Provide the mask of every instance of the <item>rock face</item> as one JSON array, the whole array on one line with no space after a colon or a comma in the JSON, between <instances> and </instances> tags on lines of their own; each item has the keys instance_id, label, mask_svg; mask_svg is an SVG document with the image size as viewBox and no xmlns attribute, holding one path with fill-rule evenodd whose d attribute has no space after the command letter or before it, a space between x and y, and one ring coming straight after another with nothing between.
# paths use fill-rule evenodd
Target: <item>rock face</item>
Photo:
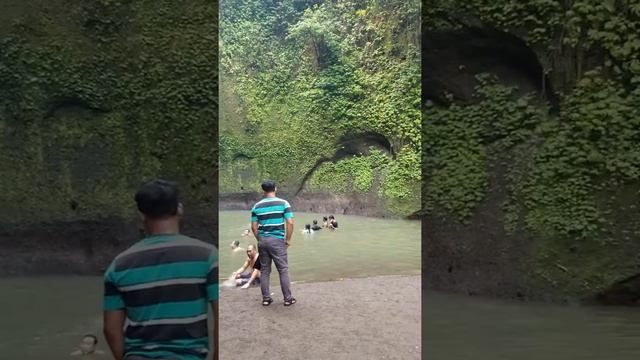
<instances>
[{"instance_id":1,"label":"rock face","mask_svg":"<svg viewBox=\"0 0 640 360\"><path fill-rule=\"evenodd\" d=\"M623 280L619 281L595 296L595 301L601 304L610 305L640 306L640 274L638 274Z\"/></svg>"},{"instance_id":2,"label":"rock face","mask_svg":"<svg viewBox=\"0 0 640 360\"><path fill-rule=\"evenodd\" d=\"M348 157L357 156L369 155L371 149L377 149L394 156L394 153L392 146L387 138L381 134L373 132L365 132L345 135L340 138L337 142L335 151L332 157L319 159L313 167L303 176L299 182L292 185L292 187L297 189L295 193L296 196L303 192L306 183L313 175L320 165L326 162L334 162Z\"/></svg>"},{"instance_id":3,"label":"rock face","mask_svg":"<svg viewBox=\"0 0 640 360\"><path fill-rule=\"evenodd\" d=\"M511 161L504 155L500 159L492 159L487 169L489 182L487 195L477 207L467 223L463 223L441 210L436 209L423 217L423 282L426 287L443 291L450 291L471 295L484 295L511 298L533 298L525 277L527 261L532 240L523 233L507 234L502 205L508 196L505 162ZM518 87L515 96L533 92L542 95L552 93L548 87L544 87L542 67L538 62L534 53L523 41L514 36L491 29L472 28L452 31L424 32L423 37L423 70L422 84L423 88L423 102L430 101L442 107L452 103L467 104L476 102L475 89L479 84L475 75L485 73L497 76L501 84ZM428 174L428 164L424 164L423 174Z\"/></svg>"},{"instance_id":4,"label":"rock face","mask_svg":"<svg viewBox=\"0 0 640 360\"><path fill-rule=\"evenodd\" d=\"M486 28L468 28L460 30L427 32L423 36L422 55L423 68L430 71L423 71L422 78L423 100L429 100L438 104L474 102L475 87L479 85L476 75L485 73L497 76L501 83L518 88L516 94L520 95L535 92L557 104L557 100L553 91L533 50L528 47L524 41L510 34Z\"/></svg>"},{"instance_id":5,"label":"rock face","mask_svg":"<svg viewBox=\"0 0 640 360\"><path fill-rule=\"evenodd\" d=\"M131 194L141 183L151 178L160 177L179 181L184 199L194 203L211 203L216 188L214 163L217 138L217 67L208 65L217 63L216 25L211 20L217 17L217 4L197 1L177 7L167 3L97 2L70 1L64 4L59 2L2 0L0 4L4 9L0 31L0 130L0 161L5 171L0 172L0 223L49 223L135 216L131 203Z\"/></svg>"},{"instance_id":6,"label":"rock face","mask_svg":"<svg viewBox=\"0 0 640 360\"><path fill-rule=\"evenodd\" d=\"M87 275L101 275L116 255L141 239L144 235L137 222L114 218L105 219L66 222L24 224L20 225L4 224L0 227L0 247L4 256L0 264L0 276L72 274ZM217 222L213 211L208 216L191 214L183 223L182 232L186 235L217 245Z\"/></svg>"},{"instance_id":7,"label":"rock face","mask_svg":"<svg viewBox=\"0 0 640 360\"><path fill-rule=\"evenodd\" d=\"M289 196L285 193L278 193L279 196L289 201L294 211L321 213L321 214L350 215L355 215L377 217L384 217L388 215L380 199L374 193L368 196L356 195L337 195L317 193L304 193L294 196ZM233 193L231 194L220 194L219 210L250 210L255 203L261 199L260 193Z\"/></svg>"},{"instance_id":8,"label":"rock face","mask_svg":"<svg viewBox=\"0 0 640 360\"><path fill-rule=\"evenodd\" d=\"M197 1L178 5L167 2L97 1L0 0L0 116L0 254L0 274L98 273L115 254L139 238L134 221L137 217L131 195L141 183L153 178L177 180L189 212L201 206L214 208L217 187L215 166L217 135L217 26L217 2ZM210 210L188 220L185 231L215 244L216 212Z\"/></svg>"},{"instance_id":9,"label":"rock face","mask_svg":"<svg viewBox=\"0 0 640 360\"><path fill-rule=\"evenodd\" d=\"M637 305L640 298L638 252L640 183L637 176L620 176L611 171L594 171L600 158L586 154L582 165L568 165L559 157L548 156L555 145L564 153L582 154L580 148L557 144L577 142L596 149L609 142L616 144L625 143L625 151L637 152L637 146L627 142L625 136L638 136L638 131L615 126L615 120L607 128L608 134L581 132L580 127L592 120L584 109L590 107L589 93L580 92L579 84L559 81L562 74L545 74L537 52L516 36L486 27L463 27L458 29L423 32L423 103L432 102L433 108L425 107L425 123L431 120L429 110L435 108L443 119L456 119L450 108L469 108L479 103L476 74L485 73L495 76L500 84L518 88L513 94L513 102L519 101L524 94L535 93L534 106L543 113L533 131L527 133L516 146L501 148L497 137L483 135L475 138L482 153L482 167L487 183L470 216L463 221L447 210L432 204L423 217L423 280L426 287L472 295L485 295L509 298L544 300L561 302L594 301L604 304ZM583 221L584 227L593 226L593 231L579 238L580 227L563 232L557 229L592 210L596 220ZM478 118L488 119L489 126L502 127L503 105L487 106ZM620 111L615 106L603 101L602 106L629 123L637 123L637 113ZM546 162L562 169L546 178L529 176ZM430 164L426 161L423 165L424 180L423 199L430 197ZM583 171L598 175L582 176L579 181L588 184L578 191L573 174ZM517 193L525 184L536 191L533 195L545 194L532 202L532 193ZM577 198L584 204L583 210L562 201ZM558 132L540 132L546 126L563 130L565 135L557 136ZM557 99L552 83L565 93L562 103ZM609 122L609 115L594 115L593 121ZM624 87L610 83L612 92L625 93ZM508 214L504 204L515 205ZM627 93L621 100L635 99ZM464 167L454 167L454 171L467 171ZM629 162L629 166L638 169L638 163ZM560 201L548 198L559 195ZM574 192L583 191L579 197Z\"/></svg>"},{"instance_id":10,"label":"rock face","mask_svg":"<svg viewBox=\"0 0 640 360\"><path fill-rule=\"evenodd\" d=\"M468 223L464 224L445 214L435 212L424 217L422 221L423 286L440 291L450 291L470 295L482 295L518 299L540 297L530 291L526 279L527 264L532 240L522 232L510 234L505 231L502 204L506 197L506 182L503 171L497 163L490 174L488 195L475 211Z\"/></svg>"}]
</instances>

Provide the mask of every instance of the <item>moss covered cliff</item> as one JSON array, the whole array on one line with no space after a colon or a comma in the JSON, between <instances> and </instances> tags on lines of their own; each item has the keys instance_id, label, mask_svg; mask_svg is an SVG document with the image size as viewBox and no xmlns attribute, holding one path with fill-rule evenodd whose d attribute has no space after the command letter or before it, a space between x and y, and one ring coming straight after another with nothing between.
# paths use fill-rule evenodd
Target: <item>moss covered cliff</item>
<instances>
[{"instance_id":1,"label":"moss covered cliff","mask_svg":"<svg viewBox=\"0 0 640 360\"><path fill-rule=\"evenodd\" d=\"M221 62L220 191L226 193L259 190L260 179L271 178L278 181L281 189L289 195L327 193L349 196L374 197L387 214L407 215L420 208L420 121L419 2L394 0L376 1L287 1L274 2L254 1L221 1Z\"/></svg>"},{"instance_id":2,"label":"moss covered cliff","mask_svg":"<svg viewBox=\"0 0 640 360\"><path fill-rule=\"evenodd\" d=\"M135 224L136 215L132 195L142 182L155 177L174 179L180 183L187 211L184 232L215 244L217 181L216 177L217 143L217 3L209 1L190 2L110 0L76 1L2 0L0 17L0 244L3 254L9 254L0 267L0 274L99 273L115 254L141 237Z\"/></svg>"},{"instance_id":3,"label":"moss covered cliff","mask_svg":"<svg viewBox=\"0 0 640 360\"><path fill-rule=\"evenodd\" d=\"M640 273L640 114L640 3L612 1L544 1L425 1L423 8L424 21L423 54L424 122L423 137L425 183L425 275L437 287L476 293L558 299L587 298L604 291L618 281Z\"/></svg>"},{"instance_id":4,"label":"moss covered cliff","mask_svg":"<svg viewBox=\"0 0 640 360\"><path fill-rule=\"evenodd\" d=\"M92 1L23 1L3 0L0 31L0 163L2 167L0 174L0 221L13 223L67 221L117 216L126 217L133 215L132 193L143 180L159 176L178 180L189 203L213 203L216 188L215 179L217 128L217 10L215 2L191 1L183 4L167 1L96 0Z\"/></svg>"}]
</instances>

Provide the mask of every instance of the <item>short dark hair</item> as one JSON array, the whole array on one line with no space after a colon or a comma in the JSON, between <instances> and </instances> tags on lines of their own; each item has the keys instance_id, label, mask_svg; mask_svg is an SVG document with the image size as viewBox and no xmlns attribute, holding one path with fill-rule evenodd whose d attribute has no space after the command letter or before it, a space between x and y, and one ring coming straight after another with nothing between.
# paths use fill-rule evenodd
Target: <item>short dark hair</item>
<instances>
[{"instance_id":1,"label":"short dark hair","mask_svg":"<svg viewBox=\"0 0 640 360\"><path fill-rule=\"evenodd\" d=\"M92 334L87 334L83 336L83 339L88 337L93 339L94 345L97 345L98 344L98 340L96 336Z\"/></svg>"},{"instance_id":2,"label":"short dark hair","mask_svg":"<svg viewBox=\"0 0 640 360\"><path fill-rule=\"evenodd\" d=\"M135 200L139 211L143 214L151 218L160 218L168 216L173 216L177 214L179 201L178 200L179 191L176 183L169 181L157 179L147 182L141 186L135 195Z\"/></svg>"},{"instance_id":3,"label":"short dark hair","mask_svg":"<svg viewBox=\"0 0 640 360\"><path fill-rule=\"evenodd\" d=\"M275 181L270 180L266 180L262 182L261 187L263 191L267 192L271 192L275 191L276 187L276 185Z\"/></svg>"},{"instance_id":4,"label":"short dark hair","mask_svg":"<svg viewBox=\"0 0 640 360\"><path fill-rule=\"evenodd\" d=\"M239 246L240 242L238 240L234 240L233 243L233 245L238 246Z\"/></svg>"}]
</instances>

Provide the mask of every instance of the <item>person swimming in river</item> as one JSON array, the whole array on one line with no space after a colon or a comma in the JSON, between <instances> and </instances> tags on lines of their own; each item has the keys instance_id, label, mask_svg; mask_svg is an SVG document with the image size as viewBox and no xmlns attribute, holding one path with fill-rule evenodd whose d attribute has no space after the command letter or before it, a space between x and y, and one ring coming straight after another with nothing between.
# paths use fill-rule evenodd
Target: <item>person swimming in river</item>
<instances>
[{"instance_id":1,"label":"person swimming in river","mask_svg":"<svg viewBox=\"0 0 640 360\"><path fill-rule=\"evenodd\" d=\"M301 231L303 235L304 234L311 234L315 231L312 229L310 224L305 224L305 228Z\"/></svg>"},{"instance_id":2,"label":"person swimming in river","mask_svg":"<svg viewBox=\"0 0 640 360\"><path fill-rule=\"evenodd\" d=\"M313 220L313 226L312 224L311 228L313 231L317 231L322 229L322 227L318 225L318 221L317 220Z\"/></svg>"},{"instance_id":3,"label":"person swimming in river","mask_svg":"<svg viewBox=\"0 0 640 360\"><path fill-rule=\"evenodd\" d=\"M249 237L250 233L250 230L249 229L245 229L245 231L244 229L241 235L243 238L248 237Z\"/></svg>"},{"instance_id":4,"label":"person swimming in river","mask_svg":"<svg viewBox=\"0 0 640 360\"><path fill-rule=\"evenodd\" d=\"M236 282L236 286L241 286L242 289L247 289L253 284L260 284L260 271L261 267L259 259L259 253L258 253L255 245L251 244L248 245L246 250L247 258L241 267L236 271L232 275Z\"/></svg>"},{"instance_id":5,"label":"person swimming in river","mask_svg":"<svg viewBox=\"0 0 640 360\"><path fill-rule=\"evenodd\" d=\"M332 230L334 230L338 228L338 223L334 216L332 215L329 216L328 228Z\"/></svg>"},{"instance_id":6,"label":"person swimming in river","mask_svg":"<svg viewBox=\"0 0 640 360\"><path fill-rule=\"evenodd\" d=\"M328 219L327 217L323 217L323 223L322 227L324 228L328 228Z\"/></svg>"},{"instance_id":7,"label":"person swimming in river","mask_svg":"<svg viewBox=\"0 0 640 360\"><path fill-rule=\"evenodd\" d=\"M235 252L243 251L244 249L239 246L240 243L237 239L230 244L230 246L234 253Z\"/></svg>"},{"instance_id":8,"label":"person swimming in river","mask_svg":"<svg viewBox=\"0 0 640 360\"><path fill-rule=\"evenodd\" d=\"M98 340L96 336L92 334L88 334L82 338L80 343L77 349L73 351L70 355L73 356L84 356L99 355L103 355L106 353L101 350L97 350L96 347L98 343Z\"/></svg>"}]
</instances>

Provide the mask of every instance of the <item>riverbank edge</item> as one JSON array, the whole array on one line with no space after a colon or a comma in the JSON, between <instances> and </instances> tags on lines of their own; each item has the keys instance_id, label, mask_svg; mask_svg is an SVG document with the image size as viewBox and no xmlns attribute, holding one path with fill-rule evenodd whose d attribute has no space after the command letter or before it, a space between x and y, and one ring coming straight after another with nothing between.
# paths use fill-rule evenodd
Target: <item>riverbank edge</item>
<instances>
[{"instance_id":1,"label":"riverbank edge","mask_svg":"<svg viewBox=\"0 0 640 360\"><path fill-rule=\"evenodd\" d=\"M353 215L380 218L391 218L417 220L421 219L415 214L410 214L406 216L400 216L389 211L386 206L384 200L379 197L375 193L363 194L352 193L346 194L318 193L308 193L304 192L295 196L279 191L278 196L289 201L294 211L320 213L338 215ZM235 210L250 210L254 204L262 198L262 194L258 192L238 192L234 193L219 193L218 211Z\"/></svg>"},{"instance_id":2,"label":"riverbank edge","mask_svg":"<svg viewBox=\"0 0 640 360\"><path fill-rule=\"evenodd\" d=\"M376 275L357 277L347 277L331 279L313 280L307 280L293 281L291 285L305 284L309 284L331 282L337 282L349 280L361 280L375 278L398 277L398 278L411 277L421 277L421 274L383 274L381 275ZM230 290L237 289L236 287L227 287L224 289ZM221 283L229 278L219 279ZM276 276L277 279L278 274L272 274L272 276ZM279 288L279 286L274 285L274 286ZM259 288L258 286L255 287Z\"/></svg>"},{"instance_id":3,"label":"riverbank edge","mask_svg":"<svg viewBox=\"0 0 640 360\"><path fill-rule=\"evenodd\" d=\"M431 215L422 217L422 260L423 288L444 293L475 297L482 297L517 301L574 305L626 306L640 307L640 274L625 278L606 287L579 294L564 290L561 283L553 286L539 280L539 273L545 270L532 260L537 239L522 232L507 235L502 224L494 220L497 210L484 203L469 224L459 224L444 217Z\"/></svg>"},{"instance_id":4,"label":"riverbank edge","mask_svg":"<svg viewBox=\"0 0 640 360\"><path fill-rule=\"evenodd\" d=\"M130 218L106 217L101 219L43 222L38 223L0 224L0 251L4 255L0 265L0 277L55 275L102 275L115 256L144 237L139 220ZM218 222L216 210L201 211L194 208L183 220L181 226L181 234L218 246L217 230Z\"/></svg>"}]
</instances>

